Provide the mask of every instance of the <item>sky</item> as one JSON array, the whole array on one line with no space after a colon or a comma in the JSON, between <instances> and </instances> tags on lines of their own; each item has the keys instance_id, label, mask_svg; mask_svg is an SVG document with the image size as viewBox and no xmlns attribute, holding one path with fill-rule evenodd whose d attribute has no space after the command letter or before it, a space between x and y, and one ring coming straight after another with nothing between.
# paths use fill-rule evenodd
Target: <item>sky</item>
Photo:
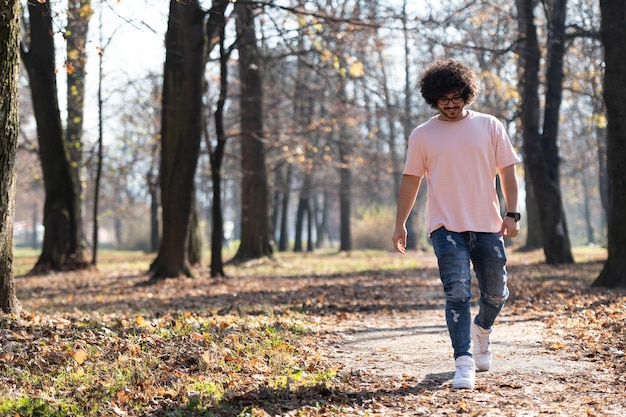
<instances>
[{"instance_id":1,"label":"sky","mask_svg":"<svg viewBox=\"0 0 626 417\"><path fill-rule=\"evenodd\" d=\"M118 107L114 100L120 100L122 96L115 91L124 90L131 81L141 78L150 71L159 73L163 71L164 57L164 39L167 27L167 16L170 2L163 0L154 1L142 0L91 0L95 15L91 18L86 53L87 54L84 133L87 140L94 141L97 133L97 96L99 72L99 50L103 49L102 63L103 85L103 97L106 107ZM58 49L57 61L59 102L64 120L66 77L63 65L65 58L65 42L59 33L54 41ZM60 11L65 9L65 1L58 1L56 5Z\"/></svg>"}]
</instances>

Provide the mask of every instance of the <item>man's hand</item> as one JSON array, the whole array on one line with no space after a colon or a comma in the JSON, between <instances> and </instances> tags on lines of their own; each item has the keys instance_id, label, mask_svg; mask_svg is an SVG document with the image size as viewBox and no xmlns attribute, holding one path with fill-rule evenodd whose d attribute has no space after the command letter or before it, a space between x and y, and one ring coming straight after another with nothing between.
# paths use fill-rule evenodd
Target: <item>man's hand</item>
<instances>
[{"instance_id":1,"label":"man's hand","mask_svg":"<svg viewBox=\"0 0 626 417\"><path fill-rule=\"evenodd\" d=\"M517 222L511 217L505 216L502 222L502 225L500 233L503 237L512 238L516 237L518 235L520 228L519 222Z\"/></svg>"},{"instance_id":2,"label":"man's hand","mask_svg":"<svg viewBox=\"0 0 626 417\"><path fill-rule=\"evenodd\" d=\"M392 238L394 249L400 253L404 254L406 249L407 230L405 225L411 210L415 202L421 181L421 177L412 175L403 174L400 183L397 211L396 210L395 229Z\"/></svg>"},{"instance_id":3,"label":"man's hand","mask_svg":"<svg viewBox=\"0 0 626 417\"><path fill-rule=\"evenodd\" d=\"M407 231L405 226L400 226L395 229L392 239L394 248L397 252L404 254L406 250Z\"/></svg>"}]
</instances>

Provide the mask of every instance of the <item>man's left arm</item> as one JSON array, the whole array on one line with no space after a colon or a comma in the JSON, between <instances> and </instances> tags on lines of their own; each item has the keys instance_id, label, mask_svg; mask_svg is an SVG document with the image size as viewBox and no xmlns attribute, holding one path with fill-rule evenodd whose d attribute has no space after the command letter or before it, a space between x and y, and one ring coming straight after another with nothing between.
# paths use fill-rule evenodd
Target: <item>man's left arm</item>
<instances>
[{"instance_id":1,"label":"man's left arm","mask_svg":"<svg viewBox=\"0 0 626 417\"><path fill-rule=\"evenodd\" d=\"M515 164L513 164L498 170L502 191L503 192L506 204L506 210L509 212L518 212L518 183ZM513 238L519 233L520 224L511 217L505 216L502 223L501 234L506 237Z\"/></svg>"}]
</instances>

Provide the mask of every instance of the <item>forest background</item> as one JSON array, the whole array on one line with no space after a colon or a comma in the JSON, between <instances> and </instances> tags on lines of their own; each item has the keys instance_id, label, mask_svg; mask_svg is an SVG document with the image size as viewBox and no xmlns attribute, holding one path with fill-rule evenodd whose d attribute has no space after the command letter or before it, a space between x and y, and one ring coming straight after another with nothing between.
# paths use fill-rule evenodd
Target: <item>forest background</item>
<instances>
[{"instance_id":1,"label":"forest background","mask_svg":"<svg viewBox=\"0 0 626 417\"><path fill-rule=\"evenodd\" d=\"M215 0L208 6L194 0L169 2L162 73L152 77L132 76L130 64L118 73L103 66L116 33L148 26L120 13L119 3L80 1L63 3L29 2L20 18L19 0L0 0L0 260L0 369L1 413L9 415L406 415L518 415L521 409L560 415L623 415L624 351L624 291L600 287L626 287L626 230L620 218L626 204L624 100L626 93L626 3L607 0L592 2L556 0L547 1L422 3L413 11L407 3L348 2L290 3ZM511 299L499 328L514 336L513 323L538 332L497 347L531 347L523 362L534 366L557 360L543 369L516 364L512 373L502 367L470 393L444 392L452 375L441 368L441 335L418 343L435 351L416 358L412 341L405 362L425 369L380 377L369 357L385 368L402 357L352 345L350 339L371 340L372 331L407 337L432 332L441 309L435 260L424 242L420 199L412 226L415 250L409 257L385 251L355 251L386 242L408 130L433 113L419 103L416 84L419 71L434 58L445 55L465 60L479 71L484 92L476 108L499 115L523 157L525 241L510 252ZM19 126L21 130L19 176L45 189L31 195L25 210L22 197L30 191L19 183L15 216L31 214L32 258L13 251L15 153ZM129 235L148 235L149 253L139 255L141 266L127 264L133 253L109 252L97 263L97 241L120 246ZM574 194L585 209L585 243L605 245L572 255ZM254 259L220 274L224 224L232 224L234 260ZM111 10L122 23L90 41L89 20ZM565 169L575 161L592 168L579 178L591 180L590 195L597 195L603 209L593 208L584 188L571 192L578 171ZM197 256L202 222L211 233L211 271L188 265L207 262ZM21 63L24 110L18 125L17 84ZM96 49L97 70L87 70L89 44ZM37 249L37 222L45 224L42 246ZM374 237L372 243L359 243L359 229ZM98 239L109 228L124 239ZM606 213L605 239L595 235ZM94 90L97 110L83 104ZM130 45L136 40L130 34L121 41ZM158 250L148 275L145 266ZM388 353L401 345L396 337ZM84 77L97 71L96 82Z\"/></svg>"},{"instance_id":2,"label":"forest background","mask_svg":"<svg viewBox=\"0 0 626 417\"><path fill-rule=\"evenodd\" d=\"M224 19L220 48L208 42L201 99L202 140L198 144L198 168L194 175L192 228L206 247L214 231L216 194L220 196L224 221L220 228L225 242L240 240L247 199L256 192L246 190L246 159L263 162L256 172L267 192L253 222L268 222L266 239L278 250L308 251L326 246L347 250L354 248L387 248L408 133L433 113L419 97L418 76L427 64L442 55L461 59L479 72L483 91L472 108L497 115L505 124L515 146L525 159L522 174L523 248L544 247L548 263L573 262L570 244L606 245L606 120L602 95L603 51L599 36L600 4L590 0L536 2L466 1L381 4L375 1L334 2L238 2L250 9L257 59L245 68L261 67L262 105L259 109L261 146L246 158L245 141L228 140L242 136L243 72L240 59L243 37L231 18L236 12L229 2L177 2L154 4L123 1L79 2L67 9L63 2L51 2L57 78L61 118L65 123L67 147L80 155L72 161L79 182L81 243L107 247L157 252L162 232L159 189L166 138L163 86L167 23L176 4L199 8L210 20L221 6ZM45 188L38 158L46 157L38 143L28 78L23 70L14 243L19 247L42 247ZM419 199L411 226L415 249L427 250L422 195ZM79 66L84 65L84 114L72 115L70 101L77 94L72 81ZM68 31L71 23L88 14L89 31ZM537 35L537 57L528 57L529 29ZM222 145L223 168L215 170L215 152ZM537 107L525 112L529 94L537 97ZM80 140L68 130L79 118ZM533 92L527 74L536 78ZM523 125L535 121L536 132ZM221 188L216 193L215 173ZM224 117L217 123L217 109Z\"/></svg>"}]
</instances>

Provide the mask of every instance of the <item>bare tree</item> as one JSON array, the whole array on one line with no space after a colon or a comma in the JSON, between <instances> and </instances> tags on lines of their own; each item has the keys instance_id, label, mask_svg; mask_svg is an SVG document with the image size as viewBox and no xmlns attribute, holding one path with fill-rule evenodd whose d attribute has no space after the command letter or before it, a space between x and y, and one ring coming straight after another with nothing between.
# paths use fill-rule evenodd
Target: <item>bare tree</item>
<instances>
[{"instance_id":1,"label":"bare tree","mask_svg":"<svg viewBox=\"0 0 626 417\"><path fill-rule=\"evenodd\" d=\"M625 19L626 15L626 3L622 1L606 0L600 1L602 19L601 34L605 52L604 100L606 104L608 124L607 147L608 191L608 257L603 269L592 285L612 288L626 287L626 226L621 217L621 212L625 210L626 204L626 167L623 162L626 157L626 112L622 101L626 95L626 45L623 41L626 35Z\"/></svg>"},{"instance_id":2,"label":"bare tree","mask_svg":"<svg viewBox=\"0 0 626 417\"><path fill-rule=\"evenodd\" d=\"M547 61L545 106L542 132L539 131L539 68L540 52L534 20L535 0L517 0L520 31L522 38L520 50L520 57L522 77L521 88L523 98L521 116L524 135L524 160L538 204L542 230L544 255L548 264L573 263L568 230L561 196L559 152L557 144L559 121L559 110L562 96L563 58L565 51L565 28L566 0L549 1L548 11L551 26L548 36L549 47Z\"/></svg>"},{"instance_id":3,"label":"bare tree","mask_svg":"<svg viewBox=\"0 0 626 417\"><path fill-rule=\"evenodd\" d=\"M83 218L81 197L82 193L82 184L80 172L82 166L83 144L82 138L83 134L84 109L86 66L87 62L86 45L89 25L93 12L91 5L91 0L82 0L76 1L68 0L67 23L65 38L67 42L66 62L67 86L67 117L65 138L70 159L70 172L73 178L74 192L77 197L73 203L76 214L76 227L79 233L80 250L82 250L83 231L82 222ZM91 263L95 265L95 254Z\"/></svg>"},{"instance_id":4,"label":"bare tree","mask_svg":"<svg viewBox=\"0 0 626 417\"><path fill-rule=\"evenodd\" d=\"M0 85L0 232L0 310L5 313L16 314L20 312L21 307L16 295L13 272L13 239L15 176L16 171L15 160L18 138L18 91L17 87L19 67L20 0L0 0L0 77L3 81Z\"/></svg>"},{"instance_id":5,"label":"bare tree","mask_svg":"<svg viewBox=\"0 0 626 417\"><path fill-rule=\"evenodd\" d=\"M81 197L75 192L78 188L74 183L76 179L71 175L71 165L67 145L63 133L58 100L55 61L55 50L53 36L52 15L49 2L28 2L30 43L22 42L21 56L28 73L37 127L40 160L42 165L45 189L44 220L45 231L42 252L32 271L34 273L68 269L86 268L89 264L85 261L81 245L80 214L77 209Z\"/></svg>"},{"instance_id":6,"label":"bare tree","mask_svg":"<svg viewBox=\"0 0 626 417\"><path fill-rule=\"evenodd\" d=\"M202 85L204 65L204 21L205 13L199 6L197 0L182 2L171 0L168 27L166 38L166 57L164 69L163 105L162 111L160 184L162 207L162 222L163 234L158 255L150 266L151 281L183 275L192 276L188 255L189 230L191 221L195 173L200 149L201 134Z\"/></svg>"},{"instance_id":7,"label":"bare tree","mask_svg":"<svg viewBox=\"0 0 626 417\"><path fill-rule=\"evenodd\" d=\"M267 179L265 156L265 141L263 124L263 77L255 30L254 7L251 3L236 2L235 7L239 57L241 135L242 202L241 219L241 243L233 261L243 261L272 255L272 248L270 242L269 211L269 193Z\"/></svg>"}]
</instances>

